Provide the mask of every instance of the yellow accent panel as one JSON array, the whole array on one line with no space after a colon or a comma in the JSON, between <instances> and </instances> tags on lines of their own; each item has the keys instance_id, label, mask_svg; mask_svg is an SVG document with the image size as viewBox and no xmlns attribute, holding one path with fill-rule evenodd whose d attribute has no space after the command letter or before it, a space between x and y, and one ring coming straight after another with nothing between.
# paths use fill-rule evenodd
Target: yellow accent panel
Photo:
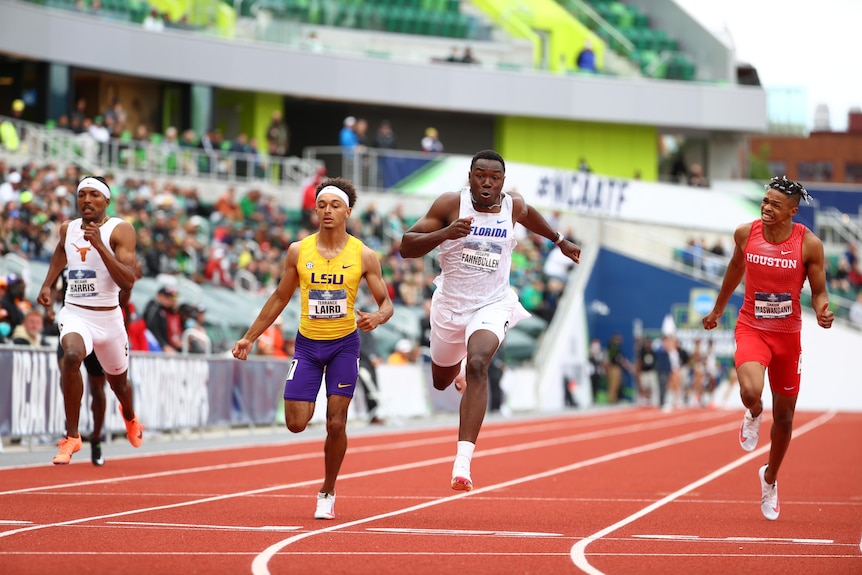
<instances>
[{"instance_id":1,"label":"yellow accent panel","mask_svg":"<svg viewBox=\"0 0 862 575\"><path fill-rule=\"evenodd\" d=\"M261 92L244 92L231 90L215 89L215 106L220 111L217 115L220 119L215 127L222 130L223 135L226 139L233 140L239 132L245 132L249 138L256 138L258 150L262 153L267 153L266 131L272 118L272 112L283 108L281 95ZM225 124L225 118L229 113L238 119L236 133L232 131L231 127Z\"/></svg>"},{"instance_id":2,"label":"yellow accent panel","mask_svg":"<svg viewBox=\"0 0 862 575\"><path fill-rule=\"evenodd\" d=\"M658 177L658 133L655 127L647 126L540 119L521 117L503 117L498 119L496 148L507 161L517 162L570 169L577 169L581 158L585 159L594 173L631 179L639 171L641 180L656 181Z\"/></svg>"},{"instance_id":3,"label":"yellow accent panel","mask_svg":"<svg viewBox=\"0 0 862 575\"><path fill-rule=\"evenodd\" d=\"M236 12L233 8L223 3L220 3L217 9L216 18L216 23L219 34L222 38L233 39L235 35L235 29L237 17Z\"/></svg>"},{"instance_id":4,"label":"yellow accent panel","mask_svg":"<svg viewBox=\"0 0 862 575\"><path fill-rule=\"evenodd\" d=\"M225 139L232 140L240 132L251 134L254 127L255 115L255 93L223 89L214 89L214 104L216 108L217 123L214 127L221 130ZM235 124L229 125L225 119L232 115L231 120L237 120Z\"/></svg>"},{"instance_id":5,"label":"yellow accent panel","mask_svg":"<svg viewBox=\"0 0 862 575\"><path fill-rule=\"evenodd\" d=\"M191 10L192 0L147 0L151 8L155 8L162 14L167 13L171 22L179 21L183 15L188 14Z\"/></svg>"},{"instance_id":6,"label":"yellow accent panel","mask_svg":"<svg viewBox=\"0 0 862 575\"><path fill-rule=\"evenodd\" d=\"M257 139L258 149L261 153L267 153L267 142L266 135L267 129L272 119L272 111L283 109L283 100L281 95L268 93L255 93L254 98L253 127L250 135Z\"/></svg>"},{"instance_id":7,"label":"yellow accent panel","mask_svg":"<svg viewBox=\"0 0 862 575\"><path fill-rule=\"evenodd\" d=\"M561 60L567 69L574 69L577 55L583 47L586 40L591 40L596 57L596 63L599 70L604 69L604 55L606 47L601 39L553 0L532 0L528 3L521 0L471 0L471 3L481 10L506 32L516 38L526 38L534 43L534 64L537 68L541 66L541 39L536 30L546 33L549 37L548 54L548 70L561 71Z\"/></svg>"}]
</instances>

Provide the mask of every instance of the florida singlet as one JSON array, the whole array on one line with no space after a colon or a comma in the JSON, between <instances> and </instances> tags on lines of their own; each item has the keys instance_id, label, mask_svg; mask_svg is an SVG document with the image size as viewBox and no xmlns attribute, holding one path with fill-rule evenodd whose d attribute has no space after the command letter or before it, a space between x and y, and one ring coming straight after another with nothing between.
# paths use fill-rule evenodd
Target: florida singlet
<instances>
[{"instance_id":1,"label":"florida singlet","mask_svg":"<svg viewBox=\"0 0 862 575\"><path fill-rule=\"evenodd\" d=\"M460 193L459 218L473 217L470 232L466 237L444 241L440 246L438 257L442 272L434 281L437 287L434 295L446 308L455 313L471 313L484 306L511 298L512 294L509 281L512 251L517 243L514 237L514 222L512 216L513 202L510 195L501 195L501 209L499 213L479 212L473 208L470 188L465 186Z\"/></svg>"}]
</instances>

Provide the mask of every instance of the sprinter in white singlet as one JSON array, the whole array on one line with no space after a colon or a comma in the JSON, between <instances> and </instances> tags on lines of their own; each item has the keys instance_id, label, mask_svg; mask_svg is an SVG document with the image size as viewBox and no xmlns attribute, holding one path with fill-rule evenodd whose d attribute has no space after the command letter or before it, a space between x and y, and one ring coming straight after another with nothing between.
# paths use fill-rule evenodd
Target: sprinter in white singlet
<instances>
[{"instance_id":1,"label":"sprinter in white singlet","mask_svg":"<svg viewBox=\"0 0 862 575\"><path fill-rule=\"evenodd\" d=\"M554 242L567 257L578 263L581 249L551 227L542 215L516 192L502 192L505 176L505 161L496 151L484 150L473 156L468 174L469 185L460 191L443 193L424 215L403 235L400 252L404 258L422 257L438 247L441 273L435 280L436 288L432 298L430 343L433 385L437 390L445 390L454 380L463 394L460 407L459 438L451 482L452 489L469 491L473 488L470 465L477 437L483 421L488 400L488 368L508 329L529 315L509 285L512 251L515 247L514 226L518 222L529 230ZM456 380L465 357L465 381Z\"/></svg>"},{"instance_id":2,"label":"sprinter in white singlet","mask_svg":"<svg viewBox=\"0 0 862 575\"><path fill-rule=\"evenodd\" d=\"M66 437L59 442L59 451L53 462L57 464L68 464L73 454L81 449L82 441L78 428L80 407L83 394L83 382L80 365L91 352L95 353L118 400L130 443L135 447L141 446L144 431L134 412L132 387L128 380L128 340L119 298L121 290L131 291L135 281L136 235L133 226L121 218L109 217L107 211L111 196L110 186L101 177L84 177L77 186L77 208L80 218L64 222L60 227L58 243L54 251L37 301L47 309L53 304L53 289L64 269L68 266L64 306L56 317L64 358L61 373L66 421Z\"/></svg>"}]
</instances>

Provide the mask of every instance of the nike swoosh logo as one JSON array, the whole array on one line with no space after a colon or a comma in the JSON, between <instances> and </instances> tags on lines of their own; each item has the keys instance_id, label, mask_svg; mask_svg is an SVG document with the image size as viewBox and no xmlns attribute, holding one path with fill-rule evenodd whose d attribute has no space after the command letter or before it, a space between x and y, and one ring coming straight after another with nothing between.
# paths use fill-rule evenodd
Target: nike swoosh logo
<instances>
[{"instance_id":1,"label":"nike swoosh logo","mask_svg":"<svg viewBox=\"0 0 862 575\"><path fill-rule=\"evenodd\" d=\"M351 267L353 267L354 264L350 264L352 265L342 265L342 269L347 269Z\"/></svg>"},{"instance_id":2,"label":"nike swoosh logo","mask_svg":"<svg viewBox=\"0 0 862 575\"><path fill-rule=\"evenodd\" d=\"M504 220L497 220L496 223L499 224L503 223L507 221L507 219L502 219Z\"/></svg>"},{"instance_id":3,"label":"nike swoosh logo","mask_svg":"<svg viewBox=\"0 0 862 575\"><path fill-rule=\"evenodd\" d=\"M781 254L782 255L787 255L791 253L792 251L793 250L787 251L783 251L782 249Z\"/></svg>"},{"instance_id":4,"label":"nike swoosh logo","mask_svg":"<svg viewBox=\"0 0 862 575\"><path fill-rule=\"evenodd\" d=\"M354 384L346 383L340 383L336 385L340 389L348 388L349 387Z\"/></svg>"}]
</instances>

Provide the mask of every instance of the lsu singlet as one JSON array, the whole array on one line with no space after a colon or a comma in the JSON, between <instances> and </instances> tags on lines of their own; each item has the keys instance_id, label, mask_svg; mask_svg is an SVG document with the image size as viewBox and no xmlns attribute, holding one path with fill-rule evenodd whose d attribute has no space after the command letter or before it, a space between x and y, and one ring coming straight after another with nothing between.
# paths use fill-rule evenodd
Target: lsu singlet
<instances>
[{"instance_id":1,"label":"lsu singlet","mask_svg":"<svg viewBox=\"0 0 862 575\"><path fill-rule=\"evenodd\" d=\"M470 232L466 237L453 240L446 240L440 246L438 257L442 272L434 281L440 293L434 297L441 298L446 308L455 313L470 313L489 304L506 299L511 294L509 279L511 264L511 254L516 244L512 214L513 201L510 195L502 195L500 213L478 212L473 208L469 186L461 189L459 218L474 216Z\"/></svg>"},{"instance_id":2,"label":"lsu singlet","mask_svg":"<svg viewBox=\"0 0 862 575\"><path fill-rule=\"evenodd\" d=\"M67 284L64 302L82 306L103 307L118 306L120 288L112 278L101 256L84 237L82 226L83 219L79 218L69 222L67 227L64 246L67 262ZM99 228L102 242L113 255L110 243L111 233L123 219L112 217Z\"/></svg>"},{"instance_id":3,"label":"lsu singlet","mask_svg":"<svg viewBox=\"0 0 862 575\"><path fill-rule=\"evenodd\" d=\"M806 271L802 258L802 249L803 239L806 229L804 225L795 223L788 239L779 244L772 244L764 238L762 220L757 220L752 223L750 234L743 251L745 262L745 291L744 300L738 319L740 323L761 330L786 333L801 332L801 310L800 295L806 275Z\"/></svg>"},{"instance_id":4,"label":"lsu singlet","mask_svg":"<svg viewBox=\"0 0 862 575\"><path fill-rule=\"evenodd\" d=\"M363 272L362 267L362 242L350 235L343 250L333 259L327 260L320 255L317 249L318 234L312 234L301 241L298 264L299 282L301 294L301 314L299 328L299 333L308 338L316 340L335 340L350 334L357 330L354 310L354 303Z\"/></svg>"}]
</instances>

